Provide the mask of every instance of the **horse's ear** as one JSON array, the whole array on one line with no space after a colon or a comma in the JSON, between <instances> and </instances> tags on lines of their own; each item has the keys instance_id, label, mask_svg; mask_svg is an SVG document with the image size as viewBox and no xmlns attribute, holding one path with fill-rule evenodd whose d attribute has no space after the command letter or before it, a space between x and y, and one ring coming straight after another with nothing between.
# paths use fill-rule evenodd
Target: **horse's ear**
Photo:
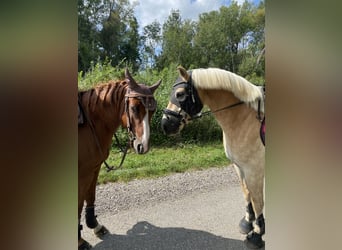
<instances>
[{"instance_id":1,"label":"horse's ear","mask_svg":"<svg viewBox=\"0 0 342 250\"><path fill-rule=\"evenodd\" d=\"M185 70L182 66L178 66L177 68L181 77L187 82L189 80L190 76L187 72L186 69Z\"/></svg>"},{"instance_id":2,"label":"horse's ear","mask_svg":"<svg viewBox=\"0 0 342 250\"><path fill-rule=\"evenodd\" d=\"M128 81L128 84L131 89L137 88L138 86L136 82L131 75L127 67L125 70L125 77Z\"/></svg>"},{"instance_id":3,"label":"horse's ear","mask_svg":"<svg viewBox=\"0 0 342 250\"><path fill-rule=\"evenodd\" d=\"M153 94L154 92L157 88L158 88L162 81L163 80L160 80L156 82L156 83L149 87L149 88Z\"/></svg>"}]
</instances>

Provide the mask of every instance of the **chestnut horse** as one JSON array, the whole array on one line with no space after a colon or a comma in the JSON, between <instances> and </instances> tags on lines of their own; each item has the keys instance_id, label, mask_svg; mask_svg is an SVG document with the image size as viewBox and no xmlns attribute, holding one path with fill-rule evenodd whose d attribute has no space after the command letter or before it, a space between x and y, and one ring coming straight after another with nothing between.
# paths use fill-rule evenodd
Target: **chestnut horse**
<instances>
[{"instance_id":1,"label":"chestnut horse","mask_svg":"<svg viewBox=\"0 0 342 250\"><path fill-rule=\"evenodd\" d=\"M261 122L264 122L264 93L262 88L252 84L242 77L228 71L213 68L205 69L195 69L188 72L183 67L178 67L180 75L173 87L169 104L165 110L161 123L163 131L167 134L174 134L179 133L188 122L201 116L201 111L204 105L208 106L223 130L223 142L226 155L231 161L239 177L246 202L246 214L240 221L240 232L247 235L245 243L251 248L260 248L264 246L264 242L261 237L265 232L265 226L263 213L264 203L263 193L264 187L265 147L260 137Z\"/></svg>"},{"instance_id":2,"label":"chestnut horse","mask_svg":"<svg viewBox=\"0 0 342 250\"><path fill-rule=\"evenodd\" d=\"M89 228L93 228L96 235L100 237L108 232L106 228L98 223L94 212L95 192L97 180L101 165L108 156L112 143L112 137L120 125L128 128L131 145L138 154L142 154L147 153L149 149L150 123L151 118L156 108L156 103L153 94L161 82L161 80L149 87L142 84L137 84L130 74L127 68L125 74L126 79L122 81L111 81L107 83L99 85L89 90L79 92L79 109L83 115L83 124L79 125L78 130L78 227L78 249L91 249L90 244L81 237L81 229L80 218L84 203L86 201L85 216L86 223Z\"/></svg>"}]
</instances>

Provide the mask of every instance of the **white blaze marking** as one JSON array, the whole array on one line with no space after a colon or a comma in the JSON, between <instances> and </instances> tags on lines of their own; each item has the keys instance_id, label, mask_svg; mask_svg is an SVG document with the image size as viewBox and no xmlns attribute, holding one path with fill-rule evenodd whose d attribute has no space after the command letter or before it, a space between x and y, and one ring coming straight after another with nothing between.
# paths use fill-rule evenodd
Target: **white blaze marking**
<instances>
[{"instance_id":1,"label":"white blaze marking","mask_svg":"<svg viewBox=\"0 0 342 250\"><path fill-rule=\"evenodd\" d=\"M146 109L145 108L146 112L146 113L143 120L143 129L144 133L143 131L142 141L144 148L144 150L147 150L148 146L148 141L150 134L149 117L149 113L147 107Z\"/></svg>"}]
</instances>

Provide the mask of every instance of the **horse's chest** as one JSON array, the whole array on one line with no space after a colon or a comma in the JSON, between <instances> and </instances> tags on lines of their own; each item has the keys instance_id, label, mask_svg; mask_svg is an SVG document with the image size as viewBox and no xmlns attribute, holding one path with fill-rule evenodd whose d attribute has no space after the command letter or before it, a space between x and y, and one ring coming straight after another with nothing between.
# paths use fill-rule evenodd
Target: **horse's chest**
<instances>
[{"instance_id":1,"label":"horse's chest","mask_svg":"<svg viewBox=\"0 0 342 250\"><path fill-rule=\"evenodd\" d=\"M228 139L224 136L223 138L224 144L224 148L226 156L226 157L232 161L233 161L232 156L232 151L230 146L229 143Z\"/></svg>"}]
</instances>

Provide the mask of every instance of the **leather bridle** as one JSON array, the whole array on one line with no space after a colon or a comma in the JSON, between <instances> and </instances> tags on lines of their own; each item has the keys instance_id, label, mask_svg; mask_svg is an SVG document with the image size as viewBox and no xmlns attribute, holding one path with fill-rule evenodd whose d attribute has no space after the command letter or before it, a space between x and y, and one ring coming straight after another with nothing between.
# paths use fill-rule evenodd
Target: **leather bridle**
<instances>
[{"instance_id":1,"label":"leather bridle","mask_svg":"<svg viewBox=\"0 0 342 250\"><path fill-rule=\"evenodd\" d=\"M131 144L136 138L136 136L133 131L131 125L129 111L129 98L134 98L139 99L139 100L143 105L147 111L155 111L157 106L157 103L152 93L150 94L141 93L134 90L128 87L125 96L125 112L127 119L127 127L129 138Z\"/></svg>"},{"instance_id":2,"label":"leather bridle","mask_svg":"<svg viewBox=\"0 0 342 250\"><path fill-rule=\"evenodd\" d=\"M118 167L113 166L109 166L105 160L104 163L106 167L108 172L112 170L116 170L122 167L125 158L128 150L131 145L136 138L136 136L131 126L129 111L129 98L135 98L139 99L147 111L155 111L157 104L152 93L142 93L131 88L127 87L125 98L125 106L124 111L126 115L127 121L127 129L129 137L129 140L125 149L121 146L117 137L115 133L114 135L118 146L123 153L122 159ZM105 155L99 142L98 136L97 136L94 125L90 118L84 110L80 100L81 97L79 92L78 103L80 108L86 119L89 125L100 153L104 156Z\"/></svg>"}]
</instances>

